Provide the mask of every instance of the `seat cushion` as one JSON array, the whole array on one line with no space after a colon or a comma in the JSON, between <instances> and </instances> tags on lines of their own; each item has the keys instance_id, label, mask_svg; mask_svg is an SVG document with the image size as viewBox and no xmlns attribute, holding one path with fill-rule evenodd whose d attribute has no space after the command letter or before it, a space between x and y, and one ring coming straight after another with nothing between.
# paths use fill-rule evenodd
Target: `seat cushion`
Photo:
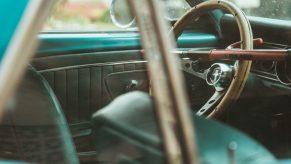
<instances>
[{"instance_id":1,"label":"seat cushion","mask_svg":"<svg viewBox=\"0 0 291 164\"><path fill-rule=\"evenodd\" d=\"M92 120L94 127L94 134L96 142L96 147L99 161L104 162L110 162L117 161L121 162L126 161L134 161L146 163L160 163L164 161L161 138L159 134L158 128L153 109L153 104L151 99L146 93L138 92L133 92L121 96L116 99L110 104L94 114ZM192 115L196 133L199 156L202 163L212 164L221 163L230 163L230 160L234 159L237 164L267 163L277 163L277 161L272 154L261 145L248 136L224 124L211 120L207 120L201 117L197 117L193 111ZM233 157L229 154L233 152Z\"/></svg>"}]
</instances>

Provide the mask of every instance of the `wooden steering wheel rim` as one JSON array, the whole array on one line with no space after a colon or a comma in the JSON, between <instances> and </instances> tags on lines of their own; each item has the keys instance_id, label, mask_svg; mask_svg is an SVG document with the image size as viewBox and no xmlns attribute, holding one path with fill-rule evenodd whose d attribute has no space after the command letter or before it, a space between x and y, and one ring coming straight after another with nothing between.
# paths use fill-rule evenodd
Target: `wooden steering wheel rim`
<instances>
[{"instance_id":1,"label":"wooden steering wheel rim","mask_svg":"<svg viewBox=\"0 0 291 164\"><path fill-rule=\"evenodd\" d=\"M230 2L223 0L211 0L199 4L193 7L180 18L174 25L170 31L170 33L173 33L176 39L180 36L185 28L191 20L198 18L202 14L208 11L215 9L222 9L227 11L233 15L239 28L240 34L241 44L241 48L247 50L253 50L253 37L251 27L249 22L244 13L240 9ZM243 89L249 74L252 62L250 61L236 61L235 66L235 71L234 76L230 85L227 90L225 95L215 108L211 111L207 118L218 118L223 115L230 106L239 98L241 93Z\"/></svg>"}]
</instances>

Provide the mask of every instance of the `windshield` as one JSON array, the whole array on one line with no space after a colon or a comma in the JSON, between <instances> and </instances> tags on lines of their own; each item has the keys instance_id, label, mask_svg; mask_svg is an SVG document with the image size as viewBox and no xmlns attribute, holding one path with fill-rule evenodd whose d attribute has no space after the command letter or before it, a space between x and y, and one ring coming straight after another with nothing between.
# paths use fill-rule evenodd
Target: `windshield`
<instances>
[{"instance_id":1,"label":"windshield","mask_svg":"<svg viewBox=\"0 0 291 164\"><path fill-rule=\"evenodd\" d=\"M229 0L233 2L242 9L243 9L245 13L249 16L256 16L260 17L276 19L285 20L291 20L291 5L290 0Z\"/></svg>"}]
</instances>

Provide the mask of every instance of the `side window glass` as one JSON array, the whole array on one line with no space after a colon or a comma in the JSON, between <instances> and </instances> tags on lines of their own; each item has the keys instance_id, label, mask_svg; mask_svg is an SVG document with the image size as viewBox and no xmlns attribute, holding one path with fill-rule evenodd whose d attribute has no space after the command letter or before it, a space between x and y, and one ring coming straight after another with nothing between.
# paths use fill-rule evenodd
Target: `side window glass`
<instances>
[{"instance_id":1,"label":"side window glass","mask_svg":"<svg viewBox=\"0 0 291 164\"><path fill-rule=\"evenodd\" d=\"M110 9L111 0L58 0L55 5L49 18L46 24L45 23L44 31L87 31L106 30L114 30L119 29L111 21L109 9Z\"/></svg>"},{"instance_id":2,"label":"side window glass","mask_svg":"<svg viewBox=\"0 0 291 164\"><path fill-rule=\"evenodd\" d=\"M112 12L110 12L111 5L113 0L57 0L57 1L47 22L44 27L43 31L64 31L68 32L97 31L109 31L124 30L130 28L135 27L134 18L130 13L125 0L116 0L114 11L115 19L112 15ZM167 19L171 20L175 20L181 16L190 8L188 4L185 0L163 0L163 5L165 9Z\"/></svg>"}]
</instances>

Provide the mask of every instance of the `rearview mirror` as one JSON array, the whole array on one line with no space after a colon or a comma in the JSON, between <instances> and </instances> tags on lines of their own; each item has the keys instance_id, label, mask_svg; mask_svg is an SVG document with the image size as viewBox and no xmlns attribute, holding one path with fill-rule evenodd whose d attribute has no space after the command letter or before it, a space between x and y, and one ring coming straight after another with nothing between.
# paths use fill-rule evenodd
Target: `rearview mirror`
<instances>
[{"instance_id":1,"label":"rearview mirror","mask_svg":"<svg viewBox=\"0 0 291 164\"><path fill-rule=\"evenodd\" d=\"M110 9L110 16L113 23L114 24L118 27L123 28L135 27L135 17L133 16L132 15L129 9L127 2L127 0L112 0L112 1Z\"/></svg>"}]
</instances>

